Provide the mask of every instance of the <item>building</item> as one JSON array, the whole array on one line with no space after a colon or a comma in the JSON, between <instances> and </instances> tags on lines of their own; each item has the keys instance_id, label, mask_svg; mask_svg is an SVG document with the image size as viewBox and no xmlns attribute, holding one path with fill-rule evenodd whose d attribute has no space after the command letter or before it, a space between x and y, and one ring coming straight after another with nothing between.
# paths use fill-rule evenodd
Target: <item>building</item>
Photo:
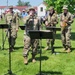
<instances>
[{"instance_id":1,"label":"building","mask_svg":"<svg viewBox=\"0 0 75 75\"><path fill-rule=\"evenodd\" d=\"M37 8L37 15L40 17L44 17L46 13L46 8L47 4L44 2L42 2Z\"/></svg>"},{"instance_id":2,"label":"building","mask_svg":"<svg viewBox=\"0 0 75 75\"><path fill-rule=\"evenodd\" d=\"M46 8L47 4L44 2L43 2L37 6L34 7L36 12L38 13L36 14L40 17L44 17L46 13ZM23 9L28 9L28 6L13 6L14 13L15 12L22 12ZM2 13L6 13L4 12L9 8L6 6L0 6L0 16Z\"/></svg>"},{"instance_id":3,"label":"building","mask_svg":"<svg viewBox=\"0 0 75 75\"><path fill-rule=\"evenodd\" d=\"M16 12L22 12L23 9L27 9L29 7L25 6L13 6L13 11ZM7 9L8 11L8 7L6 6L0 6L0 16L3 12L4 14Z\"/></svg>"}]
</instances>

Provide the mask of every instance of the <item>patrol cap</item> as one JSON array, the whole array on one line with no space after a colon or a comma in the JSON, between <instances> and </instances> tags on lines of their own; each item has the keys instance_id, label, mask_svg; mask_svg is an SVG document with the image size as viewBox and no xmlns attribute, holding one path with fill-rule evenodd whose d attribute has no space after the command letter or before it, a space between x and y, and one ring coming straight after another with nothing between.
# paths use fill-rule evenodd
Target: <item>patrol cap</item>
<instances>
[{"instance_id":1,"label":"patrol cap","mask_svg":"<svg viewBox=\"0 0 75 75\"><path fill-rule=\"evenodd\" d=\"M9 5L9 9L13 9L13 8L12 4L10 7Z\"/></svg>"},{"instance_id":2,"label":"patrol cap","mask_svg":"<svg viewBox=\"0 0 75 75\"><path fill-rule=\"evenodd\" d=\"M53 5L52 7L51 5L49 9L50 10L54 9Z\"/></svg>"},{"instance_id":3,"label":"patrol cap","mask_svg":"<svg viewBox=\"0 0 75 75\"><path fill-rule=\"evenodd\" d=\"M64 9L68 10L68 6L66 5L63 6L63 11Z\"/></svg>"},{"instance_id":4,"label":"patrol cap","mask_svg":"<svg viewBox=\"0 0 75 75\"><path fill-rule=\"evenodd\" d=\"M28 10L28 12L31 10L35 11L34 7L30 7Z\"/></svg>"}]
</instances>

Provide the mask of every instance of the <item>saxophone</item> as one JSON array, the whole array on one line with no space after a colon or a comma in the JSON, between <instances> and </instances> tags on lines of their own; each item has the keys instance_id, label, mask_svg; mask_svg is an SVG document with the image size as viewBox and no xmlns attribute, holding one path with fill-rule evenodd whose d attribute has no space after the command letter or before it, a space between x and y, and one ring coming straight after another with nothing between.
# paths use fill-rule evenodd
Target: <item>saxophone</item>
<instances>
[{"instance_id":1,"label":"saxophone","mask_svg":"<svg viewBox=\"0 0 75 75\"><path fill-rule=\"evenodd\" d=\"M63 30L65 29L68 24L67 23L68 19L67 18L63 18L65 19L61 22L61 26Z\"/></svg>"}]
</instances>

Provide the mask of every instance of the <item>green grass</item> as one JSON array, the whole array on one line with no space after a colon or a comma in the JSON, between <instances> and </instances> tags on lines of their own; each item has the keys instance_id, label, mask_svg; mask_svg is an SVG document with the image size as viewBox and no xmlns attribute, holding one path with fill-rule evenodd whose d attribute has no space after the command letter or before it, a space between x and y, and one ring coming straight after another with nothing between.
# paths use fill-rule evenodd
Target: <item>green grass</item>
<instances>
[{"instance_id":1,"label":"green grass","mask_svg":"<svg viewBox=\"0 0 75 75\"><path fill-rule=\"evenodd\" d=\"M71 41L72 47L72 51L71 53L67 53L63 52L62 44L61 41L60 32L57 32L55 43L54 48L55 46L55 51L59 53L59 54L56 55L52 54L51 55L51 50L49 50L45 51L43 47L42 50L42 56L41 61L42 59L42 66L41 64L42 69L42 73L43 71L44 75L75 75L75 21L72 25L72 30L71 34L72 32ZM39 54L36 55L36 59L37 61L36 63L32 63L31 60L31 52L29 52L29 63L28 65L24 65L23 60L23 55L22 57L23 51L23 36L24 30L23 32L20 28L18 32L18 37L16 41L16 45L15 46L16 48L14 52L13 51L11 55L12 67L11 65L12 69L12 72L17 75L36 75L39 71L39 63L40 65L39 61L40 57L39 59ZM3 75L7 73L9 68L9 62L8 58L9 54L8 53L8 48L9 46L6 38L5 47L4 45L5 50L1 50L0 48L0 75ZM0 37L1 35L0 40L0 45L2 48L2 31L0 28ZM46 47L46 40L42 40L42 46L45 47ZM4 23L4 21L0 21L0 25L2 23ZM6 35L5 31L4 33L4 37ZM21 22L20 24L22 24Z\"/></svg>"}]
</instances>

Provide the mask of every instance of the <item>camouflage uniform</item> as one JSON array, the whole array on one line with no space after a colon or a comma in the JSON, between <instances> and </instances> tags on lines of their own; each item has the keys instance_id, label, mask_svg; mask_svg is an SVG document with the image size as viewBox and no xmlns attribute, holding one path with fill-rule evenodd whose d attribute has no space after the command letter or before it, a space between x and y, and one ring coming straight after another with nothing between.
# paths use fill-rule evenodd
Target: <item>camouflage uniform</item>
<instances>
[{"instance_id":1,"label":"camouflage uniform","mask_svg":"<svg viewBox=\"0 0 75 75\"><path fill-rule=\"evenodd\" d=\"M71 44L70 40L71 34L71 23L73 22L73 18L71 13L69 12L68 11L65 15L64 13L65 12L63 12L60 17L60 23L62 24L61 29L61 34L62 42L63 46L65 49L66 50L71 48ZM68 10L67 6L64 6L63 9L64 11L66 8L67 12ZM66 20L65 24L64 22L63 24L64 20ZM66 27L65 25L66 23ZM70 51L69 49L68 51ZM62 28L62 26L63 26L63 27Z\"/></svg>"},{"instance_id":2,"label":"camouflage uniform","mask_svg":"<svg viewBox=\"0 0 75 75\"><path fill-rule=\"evenodd\" d=\"M25 25L24 41L24 50L23 55L24 57L28 57L28 53L31 45L32 49L32 59L36 58L35 57L38 44L38 40L36 39L31 39L28 32L30 30L38 30L38 28L40 24L38 19L36 15L32 16L28 15L28 17L27 15L24 21ZM34 34L34 36L35 36L35 35Z\"/></svg>"},{"instance_id":3,"label":"camouflage uniform","mask_svg":"<svg viewBox=\"0 0 75 75\"><path fill-rule=\"evenodd\" d=\"M58 20L56 12L54 12L51 16L49 13L46 19L47 23L48 21L48 26L45 27L56 27L56 25L58 22ZM50 48L50 43L51 39L47 39L47 47L44 49L46 50ZM54 45L56 31L54 30L49 30L52 31L54 35L53 36L52 42ZM52 6L48 9L51 10L53 9L54 11L54 7Z\"/></svg>"},{"instance_id":4,"label":"camouflage uniform","mask_svg":"<svg viewBox=\"0 0 75 75\"><path fill-rule=\"evenodd\" d=\"M16 13L12 12L11 14L10 10L7 14L6 12L5 18L6 24L10 25L12 25L8 27L11 27L11 37L9 37L9 29L8 32L8 37L9 45L10 43L12 50L14 48L16 37L17 39L17 32L19 25L19 20L18 13ZM10 42L11 39L11 44ZM10 8L9 7L9 9L10 9Z\"/></svg>"}]
</instances>

